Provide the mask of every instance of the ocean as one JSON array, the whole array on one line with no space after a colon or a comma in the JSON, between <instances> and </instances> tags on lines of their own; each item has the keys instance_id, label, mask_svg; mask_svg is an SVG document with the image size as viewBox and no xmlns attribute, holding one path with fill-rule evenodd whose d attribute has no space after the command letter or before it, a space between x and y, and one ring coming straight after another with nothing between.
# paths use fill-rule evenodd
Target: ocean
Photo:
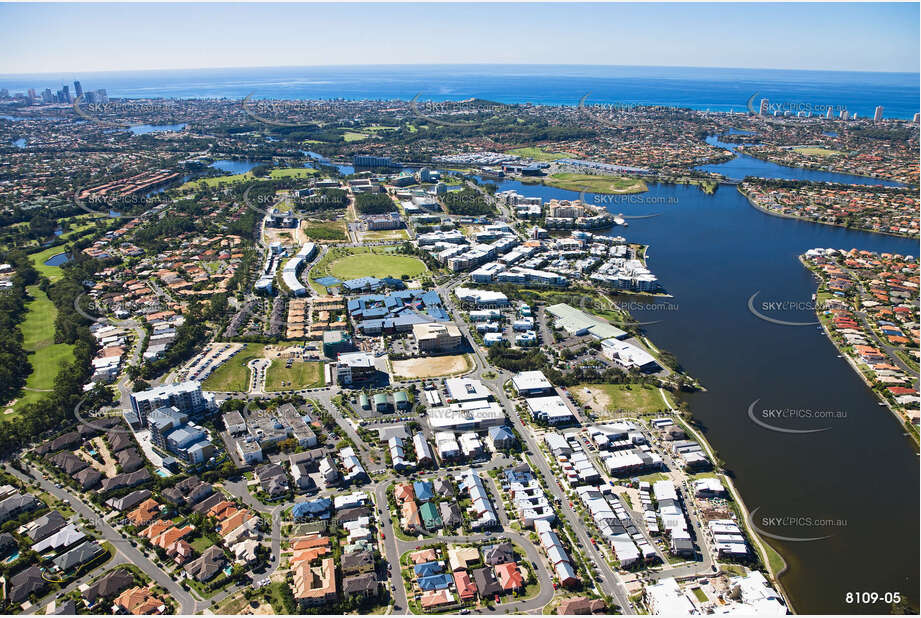
<instances>
[{"instance_id":1,"label":"ocean","mask_svg":"<svg viewBox=\"0 0 921 618\"><path fill-rule=\"evenodd\" d=\"M587 95L586 104L664 105L722 112L744 112L752 96L756 107L763 97L784 109L846 109L863 117L872 116L876 105L884 106L884 117L910 119L919 109L919 74L715 68L560 65L383 65L212 69L21 75L0 75L0 88L7 88L11 93L48 88L55 90L78 79L86 90L106 89L110 97L137 98L221 98L240 99L252 93L255 99L338 99L408 100L419 94L419 100L460 100L473 97L504 103L575 105Z\"/></svg>"}]
</instances>

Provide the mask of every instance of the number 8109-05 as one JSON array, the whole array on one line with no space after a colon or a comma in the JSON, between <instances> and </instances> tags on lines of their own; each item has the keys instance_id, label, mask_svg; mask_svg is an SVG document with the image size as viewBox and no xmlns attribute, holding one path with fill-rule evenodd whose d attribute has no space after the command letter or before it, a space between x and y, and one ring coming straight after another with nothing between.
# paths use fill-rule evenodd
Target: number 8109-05
<instances>
[{"instance_id":1,"label":"number 8109-05","mask_svg":"<svg viewBox=\"0 0 921 618\"><path fill-rule=\"evenodd\" d=\"M883 602L888 604L893 603L897 603L901 601L901 596L899 592L887 592L882 594L875 592L848 592L845 596L846 603L851 604L874 604L879 602Z\"/></svg>"}]
</instances>

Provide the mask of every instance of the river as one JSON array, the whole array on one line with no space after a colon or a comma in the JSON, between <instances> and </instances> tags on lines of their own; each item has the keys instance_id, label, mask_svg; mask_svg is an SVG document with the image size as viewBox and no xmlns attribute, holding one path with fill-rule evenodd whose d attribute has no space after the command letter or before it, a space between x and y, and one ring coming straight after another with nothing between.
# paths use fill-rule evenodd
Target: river
<instances>
[{"instance_id":1,"label":"river","mask_svg":"<svg viewBox=\"0 0 921 618\"><path fill-rule=\"evenodd\" d=\"M887 613L887 606L847 604L846 592L899 592L918 607L919 475L917 456L899 425L816 326L781 326L758 319L747 309L750 296L760 290L759 301L810 301L817 282L796 257L814 247L853 248L918 255L917 241L770 216L755 209L732 186L722 186L711 196L693 186L659 184L636 196L585 196L590 203L605 203L613 214L658 216L628 220L629 227L614 227L609 232L649 246L648 265L673 297L657 304L663 308L632 312L638 321L662 321L646 328L651 342L675 354L680 362L708 390L685 397L695 418L705 427L708 439L725 462L759 527L775 535L803 538L831 535L829 539L808 542L767 540L782 554L790 567L780 579L798 613ZM747 409L757 399L759 407L840 411L847 417L805 422L777 421L782 427L804 429L832 427L826 431L808 434L785 434L767 430L751 422ZM499 190L515 189L523 195L576 200L576 192L504 180ZM771 315L794 322L816 320L811 310ZM793 176L825 180L824 173L793 169ZM795 518L792 525L769 525L777 517ZM834 525L814 526L815 519L834 520Z\"/></svg>"}]
</instances>

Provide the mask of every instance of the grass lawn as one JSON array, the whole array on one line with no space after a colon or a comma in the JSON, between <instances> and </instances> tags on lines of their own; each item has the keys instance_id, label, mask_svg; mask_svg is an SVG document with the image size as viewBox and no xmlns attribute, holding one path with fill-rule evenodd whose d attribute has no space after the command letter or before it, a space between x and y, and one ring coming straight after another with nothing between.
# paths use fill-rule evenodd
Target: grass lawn
<instances>
[{"instance_id":1,"label":"grass lawn","mask_svg":"<svg viewBox=\"0 0 921 618\"><path fill-rule=\"evenodd\" d=\"M647 187L644 181L638 179L610 176L587 175L572 173L558 173L549 176L543 181L546 185L573 191L583 191L602 194L615 194L638 193L647 191Z\"/></svg>"},{"instance_id":2,"label":"grass lawn","mask_svg":"<svg viewBox=\"0 0 921 618\"><path fill-rule=\"evenodd\" d=\"M32 367L32 372L27 379L26 388L36 390L25 390L13 409L19 409L24 405L41 399L46 393L42 392L53 388L55 379L61 367L74 361L73 346L68 344L54 344L54 324L58 310L44 292L37 286L29 286L27 290L32 299L27 304L27 313L20 327L23 334L23 346L29 353L28 359ZM9 420L10 415L4 417Z\"/></svg>"},{"instance_id":3,"label":"grass lawn","mask_svg":"<svg viewBox=\"0 0 921 618\"><path fill-rule=\"evenodd\" d=\"M695 587L691 589L697 600L703 603L707 602L707 597L700 587Z\"/></svg>"},{"instance_id":4,"label":"grass lawn","mask_svg":"<svg viewBox=\"0 0 921 618\"><path fill-rule=\"evenodd\" d=\"M396 230L375 230L364 232L361 237L365 240L372 240L376 241L381 240L405 240L409 238L407 231L404 229L400 229Z\"/></svg>"},{"instance_id":5,"label":"grass lawn","mask_svg":"<svg viewBox=\"0 0 921 618\"><path fill-rule=\"evenodd\" d=\"M39 273L47 277L50 281L54 282L62 278L63 274L59 266L48 266L43 263L53 256L67 251L66 245L57 245L59 246L50 247L42 251L28 255L33 265Z\"/></svg>"},{"instance_id":6,"label":"grass lawn","mask_svg":"<svg viewBox=\"0 0 921 618\"><path fill-rule=\"evenodd\" d=\"M329 274L342 280L348 280L364 276L379 277L392 276L399 279L403 274L414 278L429 271L423 262L417 258L411 256L397 255L383 249L362 247L355 247L346 249L335 249L329 252L311 273L311 278L321 277L327 274L322 271L327 270Z\"/></svg>"},{"instance_id":7,"label":"grass lawn","mask_svg":"<svg viewBox=\"0 0 921 618\"><path fill-rule=\"evenodd\" d=\"M563 158L572 158L574 154L566 152L552 152L536 147L523 147L508 151L508 154L512 154L540 161L552 161Z\"/></svg>"},{"instance_id":8,"label":"grass lawn","mask_svg":"<svg viewBox=\"0 0 921 618\"><path fill-rule=\"evenodd\" d=\"M289 369L285 367L286 359L273 359L266 376L265 391L271 391L292 390L321 387L325 385L323 363L295 361Z\"/></svg>"},{"instance_id":9,"label":"grass lawn","mask_svg":"<svg viewBox=\"0 0 921 618\"><path fill-rule=\"evenodd\" d=\"M282 168L280 169L272 169L269 174L270 179L295 178L301 178L319 174L318 170L311 168Z\"/></svg>"},{"instance_id":10,"label":"grass lawn","mask_svg":"<svg viewBox=\"0 0 921 618\"><path fill-rule=\"evenodd\" d=\"M349 131L346 131L343 135L344 140L347 142L361 141L368 138L368 134Z\"/></svg>"},{"instance_id":11,"label":"grass lawn","mask_svg":"<svg viewBox=\"0 0 921 618\"><path fill-rule=\"evenodd\" d=\"M347 237L344 222L338 221L305 221L302 230L311 240L346 240Z\"/></svg>"},{"instance_id":12,"label":"grass lawn","mask_svg":"<svg viewBox=\"0 0 921 618\"><path fill-rule=\"evenodd\" d=\"M203 535L197 535L194 539L190 541L190 544L195 551L199 554L203 553L206 550L213 544L210 539Z\"/></svg>"},{"instance_id":13,"label":"grass lawn","mask_svg":"<svg viewBox=\"0 0 921 618\"><path fill-rule=\"evenodd\" d=\"M765 548L770 569L775 576L781 572L786 565L786 563L782 556L768 543L762 539L763 544Z\"/></svg>"},{"instance_id":14,"label":"grass lawn","mask_svg":"<svg viewBox=\"0 0 921 618\"><path fill-rule=\"evenodd\" d=\"M843 154L841 151L819 147L798 147L793 149L799 153L808 156L814 155L817 156L834 156Z\"/></svg>"},{"instance_id":15,"label":"grass lawn","mask_svg":"<svg viewBox=\"0 0 921 618\"><path fill-rule=\"evenodd\" d=\"M570 389L574 396L584 405L592 405L597 408L609 411L626 410L640 414L657 412L666 408L657 388L645 385L635 384L592 384L582 383Z\"/></svg>"},{"instance_id":16,"label":"grass lawn","mask_svg":"<svg viewBox=\"0 0 921 618\"><path fill-rule=\"evenodd\" d=\"M317 174L318 170L311 168L281 168L279 169L271 169L267 177L256 177L250 172L221 176L202 178L188 181L178 188L182 191L193 189L202 183L209 187L214 187L225 184L230 184L247 181L258 180L269 180L287 178L302 178Z\"/></svg>"},{"instance_id":17,"label":"grass lawn","mask_svg":"<svg viewBox=\"0 0 921 618\"><path fill-rule=\"evenodd\" d=\"M201 385L207 390L226 392L230 391L247 392L250 386L251 370L245 365L253 359L263 357L264 344L248 343L244 349L217 369Z\"/></svg>"}]
</instances>

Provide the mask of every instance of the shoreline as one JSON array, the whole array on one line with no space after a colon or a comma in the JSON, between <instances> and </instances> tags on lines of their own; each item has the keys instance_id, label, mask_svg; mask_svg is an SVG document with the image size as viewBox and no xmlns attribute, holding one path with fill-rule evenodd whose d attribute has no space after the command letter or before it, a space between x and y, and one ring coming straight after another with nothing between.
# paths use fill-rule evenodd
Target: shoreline
<instances>
[{"instance_id":1,"label":"shoreline","mask_svg":"<svg viewBox=\"0 0 921 618\"><path fill-rule=\"evenodd\" d=\"M749 524L751 515L739 491L730 477L724 473L713 472L723 482L732 498L738 506L742 519L740 523L748 533L770 579L786 602L787 607L791 614L797 614L789 595L781 583L780 578L788 569L788 563L781 553L772 547L756 533ZM661 388L659 388L660 395L674 416L685 430L699 442L716 467L717 459L711 445L703 434L684 420L677 409L673 408ZM768 557L768 552L763 545L768 545L771 549L780 559L783 566L775 573Z\"/></svg>"},{"instance_id":2,"label":"shoreline","mask_svg":"<svg viewBox=\"0 0 921 618\"><path fill-rule=\"evenodd\" d=\"M864 228L859 228L849 227L843 224L831 223L809 219L805 217L776 212L759 205L746 193L741 189L741 185L737 185L737 190L749 203L753 208L765 214L777 217L801 221L814 224L836 227L852 231L863 232L887 236L912 240L919 240L919 237L909 236Z\"/></svg>"},{"instance_id":3,"label":"shoreline","mask_svg":"<svg viewBox=\"0 0 921 618\"><path fill-rule=\"evenodd\" d=\"M817 310L816 316L825 335L832 344L838 353L846 360L853 370L861 379L877 400L882 403L899 423L905 433L917 451L921 444L914 434L906 428L906 424L911 422L905 420L899 412L893 408L891 402L875 390L873 383L860 368L854 358L839 346L832 336L827 324L822 320ZM822 283L825 281L804 261L802 256L799 256L800 263ZM820 286L817 286L816 293L817 295Z\"/></svg>"}]
</instances>

